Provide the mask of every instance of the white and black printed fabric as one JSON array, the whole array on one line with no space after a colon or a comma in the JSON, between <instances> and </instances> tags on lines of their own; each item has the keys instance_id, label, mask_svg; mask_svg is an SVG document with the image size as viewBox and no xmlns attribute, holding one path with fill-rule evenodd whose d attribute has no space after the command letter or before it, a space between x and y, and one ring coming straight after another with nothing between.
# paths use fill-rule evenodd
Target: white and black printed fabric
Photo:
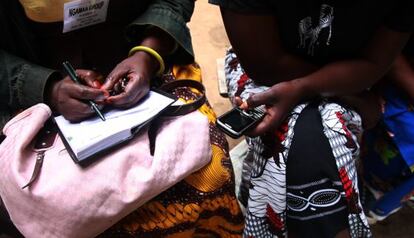
<instances>
[{"instance_id":1,"label":"white and black printed fabric","mask_svg":"<svg viewBox=\"0 0 414 238\"><path fill-rule=\"evenodd\" d=\"M253 154L253 162L250 168L250 181L246 184L240 184L246 188L248 199L244 237L287 237L287 230L296 232L297 237L332 237L338 232L348 228L352 238L372 237L365 215L361 208L357 184L356 163L359 153L358 137L362 134L361 118L357 113L338 104L324 100L319 101L301 104L296 106L282 126L271 135L252 138L246 138ZM227 53L225 61L226 78L230 97L238 96L247 99L250 94L265 91L267 87L256 85L243 71L234 52L230 49Z\"/></svg>"}]
</instances>

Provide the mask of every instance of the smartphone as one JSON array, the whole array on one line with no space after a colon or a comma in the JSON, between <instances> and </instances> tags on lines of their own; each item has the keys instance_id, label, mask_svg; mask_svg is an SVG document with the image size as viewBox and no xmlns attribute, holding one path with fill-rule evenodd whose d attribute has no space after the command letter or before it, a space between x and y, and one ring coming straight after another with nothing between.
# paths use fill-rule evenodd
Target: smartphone
<instances>
[{"instance_id":1,"label":"smartphone","mask_svg":"<svg viewBox=\"0 0 414 238\"><path fill-rule=\"evenodd\" d=\"M264 117L265 113L265 107L261 106L251 110L245 111L237 107L235 107L217 118L217 126L225 133L231 137L236 139L243 135L245 131L251 128L259 122Z\"/></svg>"}]
</instances>

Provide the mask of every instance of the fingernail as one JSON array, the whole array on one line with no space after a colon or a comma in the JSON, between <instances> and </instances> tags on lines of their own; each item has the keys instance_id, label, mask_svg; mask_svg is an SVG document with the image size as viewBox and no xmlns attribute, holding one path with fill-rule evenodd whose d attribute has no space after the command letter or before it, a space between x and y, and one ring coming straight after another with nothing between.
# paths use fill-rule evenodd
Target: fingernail
<instances>
[{"instance_id":1,"label":"fingernail","mask_svg":"<svg viewBox=\"0 0 414 238\"><path fill-rule=\"evenodd\" d=\"M103 89L105 89L106 85L108 81L108 80L107 78L103 84L102 84L100 88Z\"/></svg>"},{"instance_id":2,"label":"fingernail","mask_svg":"<svg viewBox=\"0 0 414 238\"><path fill-rule=\"evenodd\" d=\"M241 105L239 107L244 110L248 109L248 105L246 101L243 101Z\"/></svg>"},{"instance_id":3,"label":"fingernail","mask_svg":"<svg viewBox=\"0 0 414 238\"><path fill-rule=\"evenodd\" d=\"M93 81L93 86L96 88L101 88L102 86L100 82L98 81Z\"/></svg>"}]
</instances>

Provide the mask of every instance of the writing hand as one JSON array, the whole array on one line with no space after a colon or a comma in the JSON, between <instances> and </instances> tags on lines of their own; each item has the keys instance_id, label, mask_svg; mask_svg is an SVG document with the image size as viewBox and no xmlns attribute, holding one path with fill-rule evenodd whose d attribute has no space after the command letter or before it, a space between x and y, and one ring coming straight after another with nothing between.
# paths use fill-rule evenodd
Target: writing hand
<instances>
[{"instance_id":1,"label":"writing hand","mask_svg":"<svg viewBox=\"0 0 414 238\"><path fill-rule=\"evenodd\" d=\"M58 81L51 82L49 89L47 89L49 92L47 98L47 100L52 109L60 113L69 121L79 121L94 114L94 112L85 100L92 100L99 103L105 100L107 93L103 90L99 89L100 84L99 81L103 76L91 70L75 70L79 78L85 85L76 84L68 76Z\"/></svg>"},{"instance_id":2,"label":"writing hand","mask_svg":"<svg viewBox=\"0 0 414 238\"><path fill-rule=\"evenodd\" d=\"M105 90L113 90L116 85L121 82L122 78L127 78L128 82L123 92L117 95L107 98L106 103L113 105L117 107L126 108L132 106L149 92L150 79L154 74L158 66L158 62L150 55L145 52L138 51L117 65L108 76L105 83L101 88Z\"/></svg>"}]
</instances>

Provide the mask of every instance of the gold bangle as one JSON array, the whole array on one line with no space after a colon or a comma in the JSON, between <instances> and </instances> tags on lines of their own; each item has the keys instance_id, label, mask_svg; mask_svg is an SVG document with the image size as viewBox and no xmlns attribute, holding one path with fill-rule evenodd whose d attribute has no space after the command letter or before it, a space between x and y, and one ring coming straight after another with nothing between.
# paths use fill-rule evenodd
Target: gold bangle
<instances>
[{"instance_id":1,"label":"gold bangle","mask_svg":"<svg viewBox=\"0 0 414 238\"><path fill-rule=\"evenodd\" d=\"M165 64L163 59L158 52L151 48L146 46L134 46L129 52L129 56L138 51L143 51L149 54L155 58L158 62L159 64L159 68L156 74L157 76L161 76L164 72L165 68Z\"/></svg>"}]
</instances>

